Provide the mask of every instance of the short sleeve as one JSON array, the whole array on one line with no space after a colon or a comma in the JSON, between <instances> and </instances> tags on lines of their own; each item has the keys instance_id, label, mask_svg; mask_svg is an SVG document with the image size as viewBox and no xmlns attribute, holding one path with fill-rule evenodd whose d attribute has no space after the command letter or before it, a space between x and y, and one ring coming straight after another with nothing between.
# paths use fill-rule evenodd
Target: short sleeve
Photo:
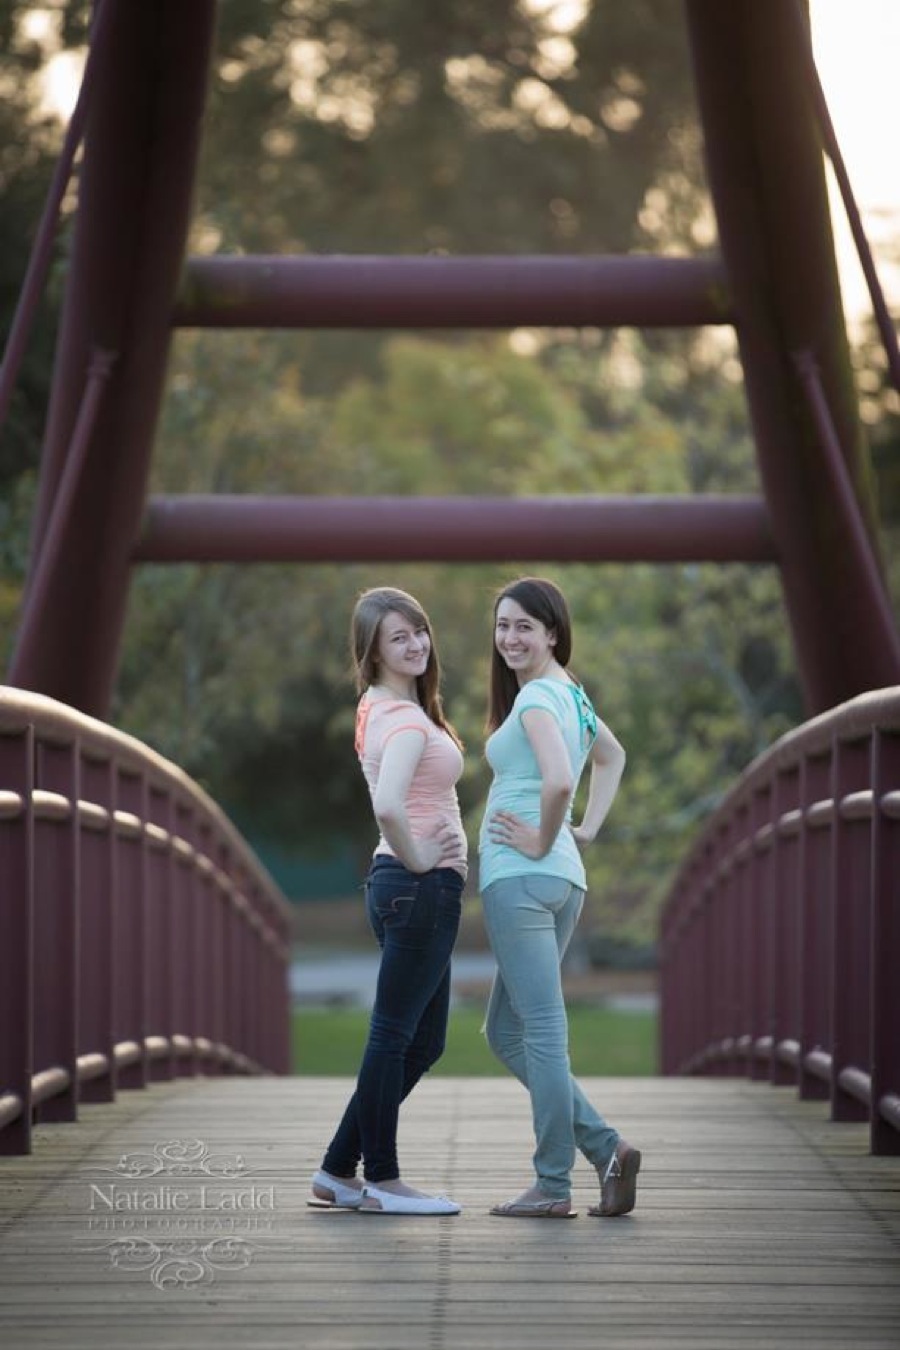
<instances>
[{"instance_id":1,"label":"short sleeve","mask_svg":"<svg viewBox=\"0 0 900 1350\"><path fill-rule=\"evenodd\" d=\"M540 710L548 712L559 722L561 712L559 702L553 690L547 686L546 682L534 681L528 683L520 692L515 701L515 711L520 721L524 713L531 710Z\"/></svg>"},{"instance_id":2,"label":"short sleeve","mask_svg":"<svg viewBox=\"0 0 900 1350\"><path fill-rule=\"evenodd\" d=\"M399 702L380 706L377 726L378 742L382 751L389 741L400 732L410 730L417 731L427 739L429 729L426 716L422 710L408 703Z\"/></svg>"}]
</instances>

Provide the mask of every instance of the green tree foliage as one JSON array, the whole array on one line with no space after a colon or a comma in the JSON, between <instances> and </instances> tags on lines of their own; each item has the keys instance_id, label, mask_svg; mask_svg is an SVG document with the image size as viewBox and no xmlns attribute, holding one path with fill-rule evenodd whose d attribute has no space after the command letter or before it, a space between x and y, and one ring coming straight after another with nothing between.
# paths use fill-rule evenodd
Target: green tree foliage
<instances>
[{"instance_id":1,"label":"green tree foliage","mask_svg":"<svg viewBox=\"0 0 900 1350\"><path fill-rule=\"evenodd\" d=\"M682 18L668 0L646 0L626 6L603 0L582 7L500 0L487 5L470 0L380 0L376 4L340 0L232 0L222 8L198 221L226 248L323 251L420 252L434 249L463 252L584 251L624 249L635 243L635 225L649 187L665 175L698 205L699 158Z\"/></svg>"}]
</instances>

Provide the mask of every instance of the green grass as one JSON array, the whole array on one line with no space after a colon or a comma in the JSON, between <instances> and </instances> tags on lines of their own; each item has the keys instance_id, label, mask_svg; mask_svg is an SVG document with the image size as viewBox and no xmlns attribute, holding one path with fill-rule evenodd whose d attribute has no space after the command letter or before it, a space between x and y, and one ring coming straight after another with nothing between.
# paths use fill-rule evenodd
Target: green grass
<instances>
[{"instance_id":1,"label":"green grass","mask_svg":"<svg viewBox=\"0 0 900 1350\"><path fill-rule=\"evenodd\" d=\"M656 1048L657 1017L655 1013L622 1011L585 1005L569 1007L570 1050L573 1072L579 1076L645 1076L657 1073ZM366 1037L369 1014L362 1009L295 1009L293 1016L293 1071L298 1074L315 1075L356 1076ZM490 1051L480 1030L484 1014L482 1008L460 1007L450 1013L446 1052L431 1072L437 1075L490 1076L507 1072Z\"/></svg>"}]
</instances>

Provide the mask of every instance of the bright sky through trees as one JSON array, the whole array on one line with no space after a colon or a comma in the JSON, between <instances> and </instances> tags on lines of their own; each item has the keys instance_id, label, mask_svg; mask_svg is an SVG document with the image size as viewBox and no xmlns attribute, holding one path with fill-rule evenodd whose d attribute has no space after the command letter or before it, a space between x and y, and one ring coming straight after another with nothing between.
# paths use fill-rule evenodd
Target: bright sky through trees
<instances>
[{"instance_id":1,"label":"bright sky through trees","mask_svg":"<svg viewBox=\"0 0 900 1350\"><path fill-rule=\"evenodd\" d=\"M900 52L900 4L895 0L812 0L811 7L815 57L838 139L890 308L896 313L900 305L900 155L896 142L895 81ZM837 188L832 179L832 212L846 311L850 319L868 316L872 309Z\"/></svg>"}]
</instances>

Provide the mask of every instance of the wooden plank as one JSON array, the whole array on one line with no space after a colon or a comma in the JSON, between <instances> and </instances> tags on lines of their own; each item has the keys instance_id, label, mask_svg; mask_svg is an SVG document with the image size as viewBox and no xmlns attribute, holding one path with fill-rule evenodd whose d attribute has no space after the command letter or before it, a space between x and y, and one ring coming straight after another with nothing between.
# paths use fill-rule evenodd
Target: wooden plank
<instances>
[{"instance_id":1,"label":"wooden plank","mask_svg":"<svg viewBox=\"0 0 900 1350\"><path fill-rule=\"evenodd\" d=\"M0 1342L18 1347L193 1347L328 1350L417 1350L602 1349L837 1347L896 1350L900 1320L900 1159L869 1157L867 1126L829 1124L822 1104L800 1102L792 1091L732 1080L586 1080L584 1086L613 1123L645 1152L635 1215L607 1222L586 1215L597 1194L596 1175L582 1159L573 1177L578 1221L503 1221L487 1214L490 1204L514 1194L530 1181L531 1130L527 1096L508 1078L425 1080L404 1108L400 1144L405 1176L415 1184L449 1191L465 1206L462 1216L438 1220L321 1212L307 1208L308 1182L353 1085L348 1080L296 1078L258 1081L223 1079L171 1083L121 1095L114 1104L83 1107L75 1125L37 1127L32 1157L0 1160ZM173 1168L178 1144L185 1156L181 1176ZM170 1283L159 1275L181 1253Z\"/></svg>"}]
</instances>

